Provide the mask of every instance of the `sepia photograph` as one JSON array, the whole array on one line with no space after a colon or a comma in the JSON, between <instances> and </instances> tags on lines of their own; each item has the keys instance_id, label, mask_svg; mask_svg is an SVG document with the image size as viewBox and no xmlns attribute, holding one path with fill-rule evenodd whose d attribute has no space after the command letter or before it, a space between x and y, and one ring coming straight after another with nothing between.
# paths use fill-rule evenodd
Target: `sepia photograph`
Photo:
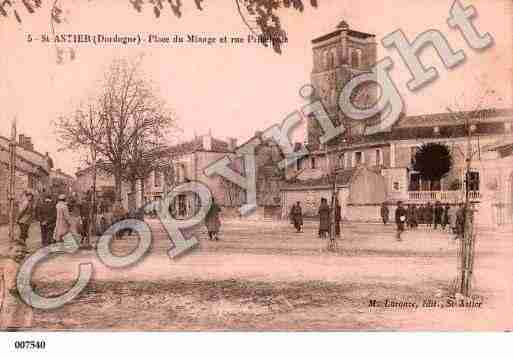
<instances>
[{"instance_id":1,"label":"sepia photograph","mask_svg":"<svg viewBox=\"0 0 513 359\"><path fill-rule=\"evenodd\" d=\"M258 333L329 334L387 335L405 340L407 333L510 332L513 326L513 2L509 0L130 0L0 0L0 324L1 352L42 354L64 341L64 331L79 341L94 333L91 343L99 342L101 333L115 333L130 344L131 332L162 343L150 333L188 333L196 337L251 333L240 342L249 344Z\"/></svg>"}]
</instances>

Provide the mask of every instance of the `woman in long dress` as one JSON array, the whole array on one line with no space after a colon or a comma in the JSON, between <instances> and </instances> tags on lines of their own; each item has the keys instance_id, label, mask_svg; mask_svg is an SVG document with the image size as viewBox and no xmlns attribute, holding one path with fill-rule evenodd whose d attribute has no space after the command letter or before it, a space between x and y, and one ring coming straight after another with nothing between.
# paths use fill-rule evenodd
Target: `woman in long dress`
<instances>
[{"instance_id":1,"label":"woman in long dress","mask_svg":"<svg viewBox=\"0 0 513 359\"><path fill-rule=\"evenodd\" d=\"M319 237L322 238L327 236L329 232L330 213L330 209L328 205L327 200L326 198L322 198L318 213L319 215Z\"/></svg>"},{"instance_id":2,"label":"woman in long dress","mask_svg":"<svg viewBox=\"0 0 513 359\"><path fill-rule=\"evenodd\" d=\"M218 234L221 226L220 215L221 210L220 206L216 203L214 199L212 199L212 203L210 208L206 216L205 221L205 225L207 229L210 240L218 240Z\"/></svg>"}]
</instances>

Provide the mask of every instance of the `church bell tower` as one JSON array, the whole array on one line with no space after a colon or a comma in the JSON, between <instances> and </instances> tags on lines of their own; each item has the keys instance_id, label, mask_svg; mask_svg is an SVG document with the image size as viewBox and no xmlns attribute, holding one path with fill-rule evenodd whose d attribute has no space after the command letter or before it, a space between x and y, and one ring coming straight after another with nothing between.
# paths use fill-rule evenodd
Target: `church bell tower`
<instances>
[{"instance_id":1,"label":"church bell tower","mask_svg":"<svg viewBox=\"0 0 513 359\"><path fill-rule=\"evenodd\" d=\"M353 77L371 70L377 60L375 35L354 30L350 28L347 22L341 21L335 31L319 37L312 40L313 56L313 67L311 75L311 82L315 90L316 97L321 100L332 122L336 125L343 123L350 133L358 135L363 132L362 122L352 121L344 116L339 107L338 101L339 95L344 85ZM353 98L353 104L362 107L371 106L377 97L375 86L363 86L355 92ZM308 144L314 149L319 148L320 144L319 139L322 135L322 131L316 120L313 118L308 121ZM328 145L336 144L336 142Z\"/></svg>"}]
</instances>

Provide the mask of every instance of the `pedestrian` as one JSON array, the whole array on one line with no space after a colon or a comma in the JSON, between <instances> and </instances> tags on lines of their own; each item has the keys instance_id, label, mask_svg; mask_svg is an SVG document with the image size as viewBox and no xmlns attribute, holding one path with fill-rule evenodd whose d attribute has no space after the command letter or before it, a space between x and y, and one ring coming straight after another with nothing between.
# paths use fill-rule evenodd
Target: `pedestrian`
<instances>
[{"instance_id":1,"label":"pedestrian","mask_svg":"<svg viewBox=\"0 0 513 359\"><path fill-rule=\"evenodd\" d=\"M449 224L451 233L456 233L456 220L458 208L457 204L452 206L450 206L449 213Z\"/></svg>"},{"instance_id":2,"label":"pedestrian","mask_svg":"<svg viewBox=\"0 0 513 359\"><path fill-rule=\"evenodd\" d=\"M298 234L302 231L303 221L302 209L298 200L297 203L293 205L290 211L290 215L289 215L291 222L294 226Z\"/></svg>"},{"instance_id":3,"label":"pedestrian","mask_svg":"<svg viewBox=\"0 0 513 359\"><path fill-rule=\"evenodd\" d=\"M19 237L21 243L25 244L29 234L29 230L32 222L34 218L35 211L34 196L30 190L25 190L25 197L20 208L19 213L17 217L17 222L19 226L20 230L20 239Z\"/></svg>"},{"instance_id":4,"label":"pedestrian","mask_svg":"<svg viewBox=\"0 0 513 359\"><path fill-rule=\"evenodd\" d=\"M418 209L416 205L414 203L412 206L411 216L412 218L412 227L416 229L417 227L418 229Z\"/></svg>"},{"instance_id":5,"label":"pedestrian","mask_svg":"<svg viewBox=\"0 0 513 359\"><path fill-rule=\"evenodd\" d=\"M319 237L322 238L326 237L329 233L330 221L330 209L328 205L327 200L326 198L321 198L321 203L318 211L319 217Z\"/></svg>"},{"instance_id":6,"label":"pedestrian","mask_svg":"<svg viewBox=\"0 0 513 359\"><path fill-rule=\"evenodd\" d=\"M209 240L215 240L215 241L219 240L218 234L220 230L221 225L220 216L221 208L216 202L214 198L212 198L212 203L207 214L205 218L205 225L207 229L209 237Z\"/></svg>"},{"instance_id":7,"label":"pedestrian","mask_svg":"<svg viewBox=\"0 0 513 359\"><path fill-rule=\"evenodd\" d=\"M50 195L48 195L41 201L40 201L36 207L36 217L40 224L41 238L43 248L53 243L53 236L55 228L56 222L56 204Z\"/></svg>"},{"instance_id":8,"label":"pedestrian","mask_svg":"<svg viewBox=\"0 0 513 359\"><path fill-rule=\"evenodd\" d=\"M91 207L90 197L91 196L87 195L86 196L81 202L79 206L79 210L81 221L81 230L82 242L83 242L89 239L89 227L90 223Z\"/></svg>"},{"instance_id":9,"label":"pedestrian","mask_svg":"<svg viewBox=\"0 0 513 359\"><path fill-rule=\"evenodd\" d=\"M438 226L438 225L442 226L442 220L444 209L442 205L439 201L437 201L433 210L434 216L434 229L436 230Z\"/></svg>"},{"instance_id":10,"label":"pedestrian","mask_svg":"<svg viewBox=\"0 0 513 359\"><path fill-rule=\"evenodd\" d=\"M425 209L424 204L421 203L418 208L417 211L417 223L420 224L425 224Z\"/></svg>"},{"instance_id":11,"label":"pedestrian","mask_svg":"<svg viewBox=\"0 0 513 359\"><path fill-rule=\"evenodd\" d=\"M428 202L425 208L425 213L424 217L427 227L430 228L432 227L434 216L434 210L432 204L429 202Z\"/></svg>"},{"instance_id":12,"label":"pedestrian","mask_svg":"<svg viewBox=\"0 0 513 359\"><path fill-rule=\"evenodd\" d=\"M56 207L56 222L54 234L54 242L63 242L64 236L70 233L77 234L75 230L66 200L66 195L62 194L58 196L58 201Z\"/></svg>"},{"instance_id":13,"label":"pedestrian","mask_svg":"<svg viewBox=\"0 0 513 359\"><path fill-rule=\"evenodd\" d=\"M383 202L381 206L380 211L381 217L384 225L388 225L387 224L389 220L389 209L385 202Z\"/></svg>"},{"instance_id":14,"label":"pedestrian","mask_svg":"<svg viewBox=\"0 0 513 359\"><path fill-rule=\"evenodd\" d=\"M125 220L127 216L127 214L122 204L121 205L121 201L117 200L114 204L112 210L112 224ZM119 230L115 233L115 238L120 239L122 238L125 231Z\"/></svg>"},{"instance_id":15,"label":"pedestrian","mask_svg":"<svg viewBox=\"0 0 513 359\"><path fill-rule=\"evenodd\" d=\"M401 236L405 229L405 224L407 217L407 213L406 209L402 206L402 202L400 201L398 202L397 203L397 208L395 212L395 220L397 227L397 240L401 242Z\"/></svg>"},{"instance_id":16,"label":"pedestrian","mask_svg":"<svg viewBox=\"0 0 513 359\"><path fill-rule=\"evenodd\" d=\"M336 198L335 201L335 235L338 237L340 237L341 233L341 219L342 221L341 212L341 207L338 201L338 198Z\"/></svg>"},{"instance_id":17,"label":"pedestrian","mask_svg":"<svg viewBox=\"0 0 513 359\"><path fill-rule=\"evenodd\" d=\"M461 203L456 213L455 234L454 240L459 239L457 238L463 239L465 230L465 204Z\"/></svg>"},{"instance_id":18,"label":"pedestrian","mask_svg":"<svg viewBox=\"0 0 513 359\"><path fill-rule=\"evenodd\" d=\"M444 206L442 218L442 227L444 231L449 224L450 222L450 217L449 219L450 213L449 215L450 209L449 203ZM449 228L450 230L450 227Z\"/></svg>"},{"instance_id":19,"label":"pedestrian","mask_svg":"<svg viewBox=\"0 0 513 359\"><path fill-rule=\"evenodd\" d=\"M406 223L408 228L411 229L413 226L413 209L411 204L407 204L406 210L407 214L407 218Z\"/></svg>"}]
</instances>

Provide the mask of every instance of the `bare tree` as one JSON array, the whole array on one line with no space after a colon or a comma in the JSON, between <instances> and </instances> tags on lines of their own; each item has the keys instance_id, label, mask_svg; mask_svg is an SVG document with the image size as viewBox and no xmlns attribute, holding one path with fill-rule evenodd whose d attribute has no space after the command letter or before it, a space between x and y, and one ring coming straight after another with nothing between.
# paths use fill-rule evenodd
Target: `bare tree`
<instances>
[{"instance_id":1,"label":"bare tree","mask_svg":"<svg viewBox=\"0 0 513 359\"><path fill-rule=\"evenodd\" d=\"M143 157L146 152L145 148L150 150L165 138L167 133L174 121L161 100L156 97L148 81L143 78L139 69L140 62L130 63L124 60L115 60L106 76L105 86L99 100L102 114L106 117L104 137L98 149L112 167L108 171L114 176L116 198L120 200L122 181L127 167L140 163L138 156ZM151 155L144 158L149 159Z\"/></svg>"},{"instance_id":2,"label":"bare tree","mask_svg":"<svg viewBox=\"0 0 513 359\"><path fill-rule=\"evenodd\" d=\"M155 95L150 82L145 79L140 70L140 60L131 62L121 59L113 62L106 74L104 83L97 100L89 106L91 110L88 117L83 115L83 111L79 110L73 116L60 118L55 125L60 139L67 149L76 149L93 146L101 170L114 177L116 201L121 199L122 184L124 180L131 181L135 178L140 178L148 174L152 165L157 159L155 152L173 125L174 121L169 111L165 109L164 102Z\"/></svg>"}]
</instances>

